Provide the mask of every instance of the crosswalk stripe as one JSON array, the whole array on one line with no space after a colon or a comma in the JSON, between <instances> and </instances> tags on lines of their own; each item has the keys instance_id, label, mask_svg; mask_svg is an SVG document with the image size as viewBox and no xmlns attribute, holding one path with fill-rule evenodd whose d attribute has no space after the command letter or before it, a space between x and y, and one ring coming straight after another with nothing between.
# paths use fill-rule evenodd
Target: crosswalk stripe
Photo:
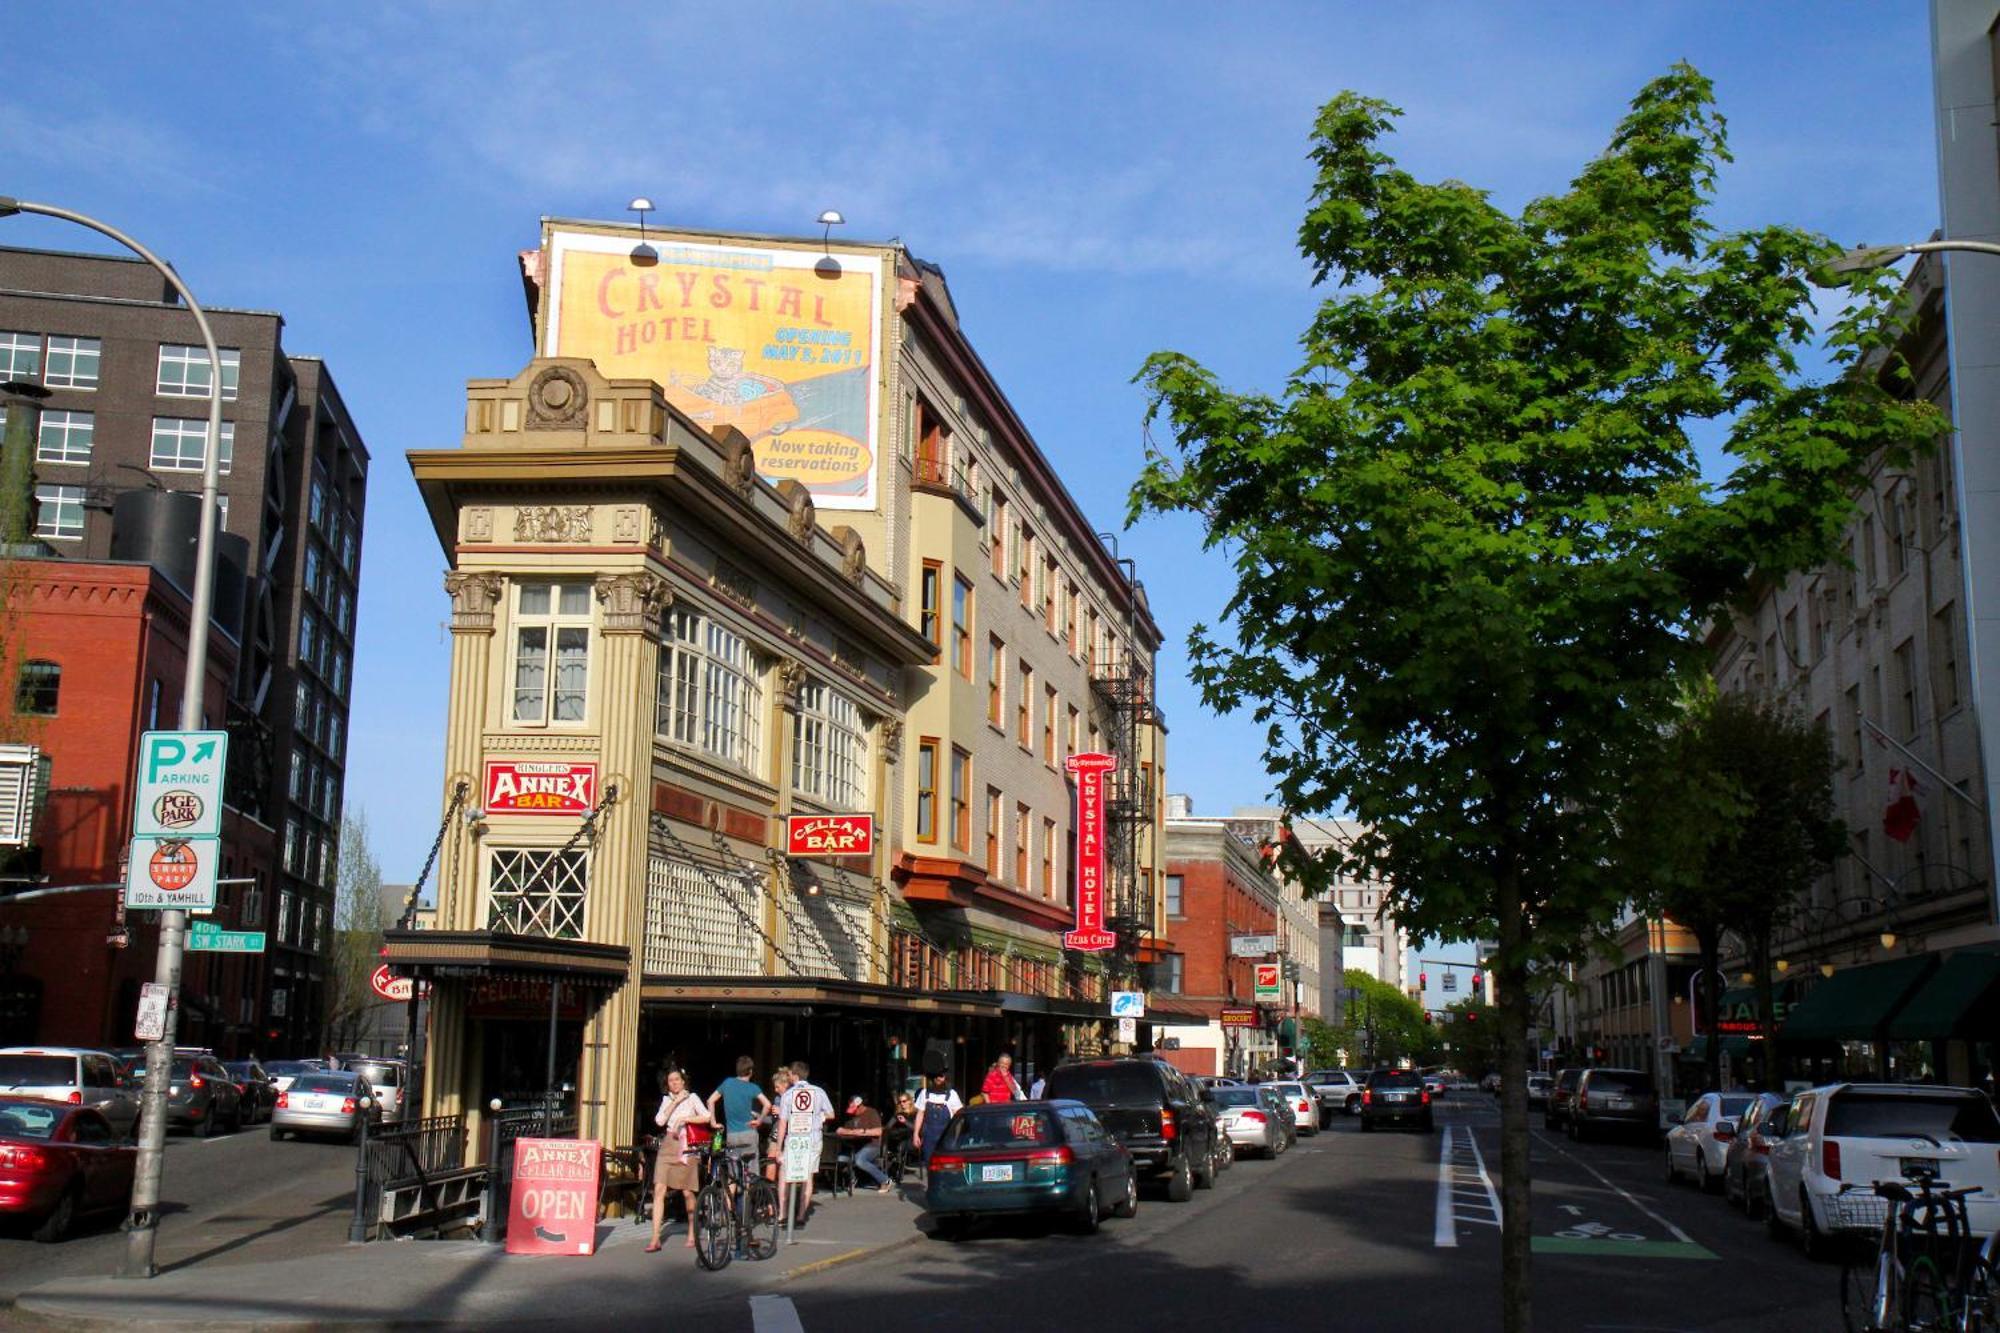
<instances>
[{"instance_id":1,"label":"crosswalk stripe","mask_svg":"<svg viewBox=\"0 0 2000 1333\"><path fill-rule=\"evenodd\" d=\"M803 1333L803 1326L793 1301L787 1296L764 1294L750 1297L750 1304L754 1333Z\"/></svg>"}]
</instances>

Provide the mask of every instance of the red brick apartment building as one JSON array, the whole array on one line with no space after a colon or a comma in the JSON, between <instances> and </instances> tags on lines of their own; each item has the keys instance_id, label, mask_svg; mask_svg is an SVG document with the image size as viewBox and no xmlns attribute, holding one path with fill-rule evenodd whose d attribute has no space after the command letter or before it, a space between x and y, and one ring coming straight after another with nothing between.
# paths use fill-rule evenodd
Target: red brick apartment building
<instances>
[{"instance_id":1,"label":"red brick apartment building","mask_svg":"<svg viewBox=\"0 0 2000 1333\"><path fill-rule=\"evenodd\" d=\"M1277 1012L1268 1006L1259 1009L1255 1028L1225 1029L1221 1022L1223 1008L1253 1008L1254 959L1231 956L1232 936L1278 933L1280 886L1264 866L1255 847L1218 820L1168 818L1165 854L1165 918L1169 946L1180 951L1179 975L1157 989L1177 1007L1201 1016L1180 1022L1167 1015L1156 1016L1156 1040L1170 1038L1176 1045L1161 1043L1164 1055L1185 1072L1201 1074L1239 1074L1276 1051Z\"/></svg>"}]
</instances>

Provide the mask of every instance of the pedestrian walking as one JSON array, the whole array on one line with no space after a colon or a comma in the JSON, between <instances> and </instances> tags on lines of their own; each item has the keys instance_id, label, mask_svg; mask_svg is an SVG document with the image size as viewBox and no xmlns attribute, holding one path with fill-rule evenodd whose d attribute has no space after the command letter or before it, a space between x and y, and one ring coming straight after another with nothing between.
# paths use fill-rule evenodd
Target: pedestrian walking
<instances>
[{"instance_id":1,"label":"pedestrian walking","mask_svg":"<svg viewBox=\"0 0 2000 1333\"><path fill-rule=\"evenodd\" d=\"M853 1149L852 1161L856 1169L866 1173L876 1184L878 1193L888 1194L894 1187L888 1175L879 1165L884 1129L881 1115L867 1104L857 1093L848 1101L846 1121L835 1133Z\"/></svg>"},{"instance_id":2,"label":"pedestrian walking","mask_svg":"<svg viewBox=\"0 0 2000 1333\"><path fill-rule=\"evenodd\" d=\"M987 1103L1000 1103L1024 1099L1021 1088L1012 1073L1012 1056L1003 1052L989 1068L981 1087L981 1092Z\"/></svg>"},{"instance_id":3,"label":"pedestrian walking","mask_svg":"<svg viewBox=\"0 0 2000 1333\"><path fill-rule=\"evenodd\" d=\"M1029 1094L1029 1100L1043 1100L1046 1088L1046 1076L1038 1073L1032 1083Z\"/></svg>"},{"instance_id":4,"label":"pedestrian walking","mask_svg":"<svg viewBox=\"0 0 2000 1333\"><path fill-rule=\"evenodd\" d=\"M764 1173L767 1180L778 1182L780 1175L779 1161L782 1096L789 1087L791 1080L790 1068L782 1065L772 1075L771 1092L768 1102L770 1108L760 1121L760 1128L765 1137L765 1158Z\"/></svg>"},{"instance_id":5,"label":"pedestrian walking","mask_svg":"<svg viewBox=\"0 0 2000 1333\"><path fill-rule=\"evenodd\" d=\"M685 1073L676 1067L666 1074L666 1090L654 1120L664 1132L657 1151L651 1236L645 1252L659 1252L668 1196L672 1190L682 1193L688 1221L687 1248L694 1248L695 1192L698 1186L697 1171L693 1153L707 1144L713 1121L706 1105L688 1089Z\"/></svg>"},{"instance_id":6,"label":"pedestrian walking","mask_svg":"<svg viewBox=\"0 0 2000 1333\"><path fill-rule=\"evenodd\" d=\"M940 1071L931 1075L929 1086L916 1098L917 1112L914 1133L921 1158L926 1170L949 1121L963 1106L945 1071Z\"/></svg>"},{"instance_id":7,"label":"pedestrian walking","mask_svg":"<svg viewBox=\"0 0 2000 1333\"><path fill-rule=\"evenodd\" d=\"M808 1131L823 1148L825 1132L835 1113L830 1098L809 1079L810 1070L807 1061L797 1060L790 1065L791 1082L780 1105L779 1152L782 1158L785 1138L792 1132L792 1112L801 1108L801 1090L809 1094L803 1107L812 1117ZM810 1173L804 1183L795 1225L803 1225L811 1215L815 1181ZM790 1189L780 1189L780 1222L785 1219L790 1202Z\"/></svg>"},{"instance_id":8,"label":"pedestrian walking","mask_svg":"<svg viewBox=\"0 0 2000 1333\"><path fill-rule=\"evenodd\" d=\"M774 1108L755 1081L755 1064L751 1057L744 1055L736 1061L734 1076L723 1081L706 1102L710 1116L723 1126L727 1151L748 1169L754 1167L759 1151L759 1124Z\"/></svg>"}]
</instances>

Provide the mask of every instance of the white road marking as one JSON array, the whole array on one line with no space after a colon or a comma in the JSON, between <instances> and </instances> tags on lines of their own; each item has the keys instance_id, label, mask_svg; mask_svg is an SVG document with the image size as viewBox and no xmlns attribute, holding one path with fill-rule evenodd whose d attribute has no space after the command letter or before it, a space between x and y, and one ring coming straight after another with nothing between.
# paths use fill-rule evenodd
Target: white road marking
<instances>
[{"instance_id":1,"label":"white road marking","mask_svg":"<svg viewBox=\"0 0 2000 1333\"><path fill-rule=\"evenodd\" d=\"M754 1333L804 1333L802 1323L792 1300L786 1296L766 1294L749 1297Z\"/></svg>"},{"instance_id":2,"label":"white road marking","mask_svg":"<svg viewBox=\"0 0 2000 1333\"><path fill-rule=\"evenodd\" d=\"M1441 1132L1434 1238L1434 1246L1438 1248L1453 1248L1457 1247L1455 1210L1454 1206L1452 1146L1455 1132L1452 1126L1446 1125Z\"/></svg>"},{"instance_id":3,"label":"white road marking","mask_svg":"<svg viewBox=\"0 0 2000 1333\"><path fill-rule=\"evenodd\" d=\"M1647 1217L1657 1223L1680 1241L1692 1245L1696 1244L1689 1235L1676 1225L1650 1208L1630 1193L1610 1180L1599 1171L1581 1158L1550 1142L1542 1135L1537 1133L1533 1136L1543 1140L1544 1144L1571 1161L1582 1167L1611 1190Z\"/></svg>"}]
</instances>

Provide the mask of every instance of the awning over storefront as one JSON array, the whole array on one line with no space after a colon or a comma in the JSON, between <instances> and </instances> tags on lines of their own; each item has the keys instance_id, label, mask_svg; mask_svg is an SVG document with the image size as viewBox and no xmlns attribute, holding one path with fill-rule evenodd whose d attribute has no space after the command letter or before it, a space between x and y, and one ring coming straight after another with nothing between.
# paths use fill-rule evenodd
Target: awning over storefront
<instances>
[{"instance_id":1,"label":"awning over storefront","mask_svg":"<svg viewBox=\"0 0 2000 1333\"><path fill-rule=\"evenodd\" d=\"M789 1010L803 1004L851 1007L864 1010L997 1017L1002 1011L993 994L982 992L921 992L836 978L802 977L771 977L737 978L646 976L641 985L641 999L643 1004L741 1009L772 1008Z\"/></svg>"},{"instance_id":2,"label":"awning over storefront","mask_svg":"<svg viewBox=\"0 0 2000 1333\"><path fill-rule=\"evenodd\" d=\"M1748 1036L1728 1036L1723 1039L1721 1050L1733 1060L1747 1059L1751 1052L1752 1042ZM1699 1062L1705 1062L1708 1054L1708 1037L1699 1036L1692 1039L1683 1050L1683 1057Z\"/></svg>"},{"instance_id":3,"label":"awning over storefront","mask_svg":"<svg viewBox=\"0 0 2000 1333\"><path fill-rule=\"evenodd\" d=\"M2000 953L1967 952L1951 955L1891 1020L1887 1034L1895 1039L1928 1040L1991 1035L2000 1016Z\"/></svg>"},{"instance_id":4,"label":"awning over storefront","mask_svg":"<svg viewBox=\"0 0 2000 1333\"><path fill-rule=\"evenodd\" d=\"M1879 1040L1884 1029L1939 964L1932 954L1841 970L1818 984L1791 1010L1779 1034L1784 1041Z\"/></svg>"},{"instance_id":5,"label":"awning over storefront","mask_svg":"<svg viewBox=\"0 0 2000 1333\"><path fill-rule=\"evenodd\" d=\"M1176 1003L1149 996L1145 1021L1150 1022L1157 1026L1204 1026L1216 1020L1216 1016L1196 1004L1189 1002Z\"/></svg>"},{"instance_id":6,"label":"awning over storefront","mask_svg":"<svg viewBox=\"0 0 2000 1333\"><path fill-rule=\"evenodd\" d=\"M399 975L414 975L435 981L457 977L538 980L558 975L568 984L591 984L614 987L626 980L630 954L624 946L483 931L385 930L383 958Z\"/></svg>"}]
</instances>

